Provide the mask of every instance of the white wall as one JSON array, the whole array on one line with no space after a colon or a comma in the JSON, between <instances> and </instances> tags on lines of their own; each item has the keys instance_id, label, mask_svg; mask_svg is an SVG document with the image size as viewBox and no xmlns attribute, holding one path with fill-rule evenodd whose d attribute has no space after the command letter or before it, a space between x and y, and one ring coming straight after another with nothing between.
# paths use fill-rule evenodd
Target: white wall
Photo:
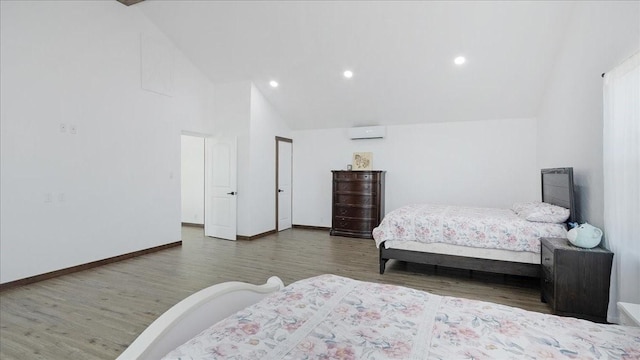
<instances>
[{"instance_id":1,"label":"white wall","mask_svg":"<svg viewBox=\"0 0 640 360\"><path fill-rule=\"evenodd\" d=\"M291 138L291 131L277 112L258 89L252 83L251 88L251 108L250 141L251 166L249 179L251 186L251 211L250 234L255 235L276 229L276 195L275 191L276 183L276 145L275 136Z\"/></svg>"},{"instance_id":2,"label":"white wall","mask_svg":"<svg viewBox=\"0 0 640 360\"><path fill-rule=\"evenodd\" d=\"M603 197L602 116L602 81L601 74L613 68L640 48L640 2L615 2L584 2L576 3L575 10L556 63L555 70L551 75L539 114L538 141L538 167L558 167L573 166L577 193L578 216L580 221L587 221L599 227L603 227L604 201Z\"/></svg>"},{"instance_id":3,"label":"white wall","mask_svg":"<svg viewBox=\"0 0 640 360\"><path fill-rule=\"evenodd\" d=\"M233 83L214 84L214 108L215 136L231 136L237 138L237 235L244 235L250 234L251 230L250 204L251 192L249 181L250 172L249 131L251 99L250 82L235 82Z\"/></svg>"},{"instance_id":4,"label":"white wall","mask_svg":"<svg viewBox=\"0 0 640 360\"><path fill-rule=\"evenodd\" d=\"M182 135L181 140L181 201L182 205L181 218L183 223L204 224L204 185L205 168L204 162L205 158L204 151L204 137L199 137L186 135Z\"/></svg>"},{"instance_id":5,"label":"white wall","mask_svg":"<svg viewBox=\"0 0 640 360\"><path fill-rule=\"evenodd\" d=\"M0 218L0 283L10 281L173 242L180 240L180 134L182 130L212 134L211 109L211 84L179 51L175 50L172 62L173 94L168 96L141 89L141 34L170 43L135 7L127 7L115 1L62 2L58 1L14 2L2 1L0 27L0 121L1 125ZM60 123L77 125L77 134L60 131Z\"/></svg>"},{"instance_id":6,"label":"white wall","mask_svg":"<svg viewBox=\"0 0 640 360\"><path fill-rule=\"evenodd\" d=\"M331 169L346 169L346 165L351 163L352 153L358 151L373 151L373 168L379 170L386 170L386 213L405 204L424 202L460 205L496 207L510 207L513 202L536 200L540 198L539 169L536 165L536 119L531 119L497 120L397 126L387 126L387 135L385 139L349 140L346 129L333 129L294 131L294 189L293 194L294 224L329 227L331 223Z\"/></svg>"},{"instance_id":7,"label":"white wall","mask_svg":"<svg viewBox=\"0 0 640 360\"><path fill-rule=\"evenodd\" d=\"M267 101L257 88L251 82L235 82L214 85L214 99L216 135L233 136L238 137L238 183L237 234L241 236L252 236L275 229L275 136L290 137L290 131L275 109Z\"/></svg>"}]
</instances>

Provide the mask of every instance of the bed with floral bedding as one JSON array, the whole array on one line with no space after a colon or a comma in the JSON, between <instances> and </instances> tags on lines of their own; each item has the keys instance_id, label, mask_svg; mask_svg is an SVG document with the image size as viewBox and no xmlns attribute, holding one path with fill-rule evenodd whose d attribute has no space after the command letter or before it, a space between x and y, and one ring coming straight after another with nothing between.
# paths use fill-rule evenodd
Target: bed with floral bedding
<instances>
[{"instance_id":1,"label":"bed with floral bedding","mask_svg":"<svg viewBox=\"0 0 640 360\"><path fill-rule=\"evenodd\" d=\"M539 237L566 237L567 231L564 222L568 217L568 209L565 216L558 217L555 222L548 222L528 221L513 210L508 209L481 208L424 204L414 204L405 206L395 210L386 215L380 225L373 230L373 235L377 246L386 241L414 241L424 243L445 243L462 246L509 250L516 251L540 252L540 246ZM532 202L515 205L516 207L531 208L554 209L541 203Z\"/></svg>"},{"instance_id":2,"label":"bed with floral bedding","mask_svg":"<svg viewBox=\"0 0 640 360\"><path fill-rule=\"evenodd\" d=\"M582 320L532 312L497 304L452 297L444 297L404 287L358 281L333 275L323 275L296 282L215 324L166 355L165 359L444 359L640 359L640 328L598 324Z\"/></svg>"},{"instance_id":3,"label":"bed with floral bedding","mask_svg":"<svg viewBox=\"0 0 640 360\"><path fill-rule=\"evenodd\" d=\"M567 230L567 222L575 221L575 209L572 168L542 169L542 201L517 203L508 209L485 208L423 204L414 204L401 207L387 214L372 234L380 253L380 273L384 274L386 262L391 259L425 264L524 276L539 277L540 251L540 237L566 238Z\"/></svg>"}]
</instances>

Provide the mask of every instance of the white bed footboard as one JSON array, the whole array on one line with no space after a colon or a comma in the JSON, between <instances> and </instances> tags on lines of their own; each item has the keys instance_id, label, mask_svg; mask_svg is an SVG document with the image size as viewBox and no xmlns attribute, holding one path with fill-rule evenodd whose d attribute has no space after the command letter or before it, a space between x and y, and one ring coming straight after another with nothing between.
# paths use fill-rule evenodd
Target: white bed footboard
<instances>
[{"instance_id":1,"label":"white bed footboard","mask_svg":"<svg viewBox=\"0 0 640 360\"><path fill-rule=\"evenodd\" d=\"M256 285L239 282L229 282L217 284L194 293L169 309L151 324L138 337L117 359L124 360L160 359L172 350L184 343L215 323L277 291L284 287L282 280L275 276L268 279L264 285Z\"/></svg>"}]
</instances>

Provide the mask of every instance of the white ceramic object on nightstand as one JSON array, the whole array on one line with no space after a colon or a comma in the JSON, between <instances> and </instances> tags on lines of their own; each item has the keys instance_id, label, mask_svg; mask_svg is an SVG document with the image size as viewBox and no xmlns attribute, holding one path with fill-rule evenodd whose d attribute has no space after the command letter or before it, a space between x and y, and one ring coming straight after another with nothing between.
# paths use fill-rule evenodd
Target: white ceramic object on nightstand
<instances>
[{"instance_id":1,"label":"white ceramic object on nightstand","mask_svg":"<svg viewBox=\"0 0 640 360\"><path fill-rule=\"evenodd\" d=\"M623 302L618 302L617 305L620 312L620 321L621 325L624 325L640 327L640 304L627 303Z\"/></svg>"},{"instance_id":2,"label":"white ceramic object on nightstand","mask_svg":"<svg viewBox=\"0 0 640 360\"><path fill-rule=\"evenodd\" d=\"M600 242L603 234L602 230L591 225L587 223L584 223L568 231L567 236L569 242L576 246L589 249L597 246Z\"/></svg>"}]
</instances>

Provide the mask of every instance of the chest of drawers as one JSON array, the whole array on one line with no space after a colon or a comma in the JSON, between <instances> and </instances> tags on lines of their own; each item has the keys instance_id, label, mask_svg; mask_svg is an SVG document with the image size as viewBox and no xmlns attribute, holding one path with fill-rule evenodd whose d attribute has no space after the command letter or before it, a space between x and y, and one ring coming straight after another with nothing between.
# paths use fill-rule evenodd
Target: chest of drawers
<instances>
[{"instance_id":1,"label":"chest of drawers","mask_svg":"<svg viewBox=\"0 0 640 360\"><path fill-rule=\"evenodd\" d=\"M384 171L341 171L335 170L331 172L333 177L332 194L332 225L330 235L366 238L372 238L371 232L380 222L384 214Z\"/></svg>"}]
</instances>

